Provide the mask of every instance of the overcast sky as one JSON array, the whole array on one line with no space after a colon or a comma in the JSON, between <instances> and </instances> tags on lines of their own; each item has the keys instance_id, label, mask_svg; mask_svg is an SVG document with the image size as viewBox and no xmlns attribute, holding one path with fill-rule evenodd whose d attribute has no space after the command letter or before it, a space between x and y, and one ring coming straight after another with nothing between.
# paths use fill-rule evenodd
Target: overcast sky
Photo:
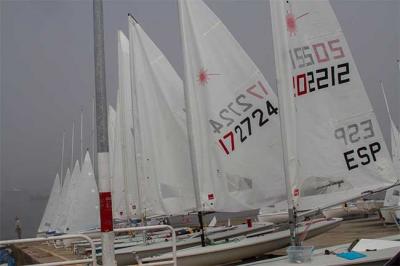
<instances>
[{"instance_id":1,"label":"overcast sky","mask_svg":"<svg viewBox=\"0 0 400 266\"><path fill-rule=\"evenodd\" d=\"M84 147L90 147L91 115L91 99L94 90L92 0L70 1L14 1L0 0L1 52L1 110L1 133L0 220L3 224L0 237L13 236L13 220L16 215L21 216L22 222L30 234L37 228L46 202L43 197L48 196L55 174L60 170L61 144L62 131L66 130L65 166L70 165L71 135L72 120L76 121L76 136L79 136L79 121L81 105L84 109ZM388 116L378 81L383 79L395 124L400 125L400 76L396 62L400 54L400 0L372 0L368 1L354 0L338 0L331 2L342 27L386 140L390 147ZM104 1L104 15L107 89L109 103L115 106L117 83L117 29L128 33L128 13L132 13L148 34L164 53L181 76L183 71L176 0L117 1ZM206 2L221 19L260 69L274 88L275 72L269 4L267 0L219 0ZM78 138L76 138L75 159L79 156Z\"/></svg>"}]
</instances>

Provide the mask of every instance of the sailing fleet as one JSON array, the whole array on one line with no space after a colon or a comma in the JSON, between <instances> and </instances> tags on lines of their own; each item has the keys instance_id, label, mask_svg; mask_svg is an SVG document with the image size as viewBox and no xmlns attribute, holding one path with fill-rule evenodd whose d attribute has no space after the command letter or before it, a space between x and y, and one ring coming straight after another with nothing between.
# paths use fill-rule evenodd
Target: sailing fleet
<instances>
[{"instance_id":1,"label":"sailing fleet","mask_svg":"<svg viewBox=\"0 0 400 266\"><path fill-rule=\"evenodd\" d=\"M384 204L390 206L399 206L399 189L392 186L397 184L400 171L400 134L391 117L391 156L387 148L374 112L342 30L329 1L270 1L278 96L261 72L223 23L202 0L190 1L178 0L178 6L184 65L184 79L182 80L164 55L131 14L128 18L129 36L118 30L118 87L116 108L108 107L108 132L110 147L113 215L115 226L128 226L133 222L145 221L147 217L164 217L198 212L200 220L203 212L237 212L260 209L260 218L268 216L290 224L288 230L278 230L213 246L186 248L178 252L178 260L185 265L209 265L262 254L295 243L299 236L310 237L338 225L341 219L313 219L322 210L389 188ZM59 233L91 232L99 227L99 203L97 187L90 155L87 151L80 164L78 160L71 171L56 176L38 232L55 231ZM118 263L131 263L138 258L131 254L139 249L136 244L116 251ZM161 243L138 247L148 252L162 247ZM172 255L168 253L148 260L164 259ZM312 218L301 223L302 217Z\"/></svg>"}]
</instances>

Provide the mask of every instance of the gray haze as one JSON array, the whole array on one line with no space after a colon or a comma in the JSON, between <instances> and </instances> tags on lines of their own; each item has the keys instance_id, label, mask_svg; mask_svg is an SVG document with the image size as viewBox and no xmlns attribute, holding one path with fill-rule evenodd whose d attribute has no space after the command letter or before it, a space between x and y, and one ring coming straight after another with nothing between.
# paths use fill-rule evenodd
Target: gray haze
<instances>
[{"instance_id":1,"label":"gray haze","mask_svg":"<svg viewBox=\"0 0 400 266\"><path fill-rule=\"evenodd\" d=\"M60 171L61 137L63 130L67 132L65 166L70 165L71 135L72 120L76 121L76 136L79 136L79 125L80 107L84 106L84 148L90 148L91 139L91 100L94 90L92 1L14 1L0 0L1 58L0 70L1 90L1 123L0 238L14 237L14 219L17 214L21 218L24 236L32 236L38 227L55 174ZM400 118L400 85L396 59L400 57L400 0L384 1L380 0L362 1L351 0L347 1L331 1L341 24L385 137L390 147L388 115L378 83L381 78L384 82L393 118L398 127ZM117 82L117 30L121 29L128 34L127 14L132 12L144 29L164 53L181 76L183 71L176 0L131 1L104 1L105 40L107 85L109 103L115 105ZM225 24L261 70L271 85L275 85L275 71L269 5L267 0L205 1ZM79 157L79 141L76 137L75 159Z\"/></svg>"}]
</instances>

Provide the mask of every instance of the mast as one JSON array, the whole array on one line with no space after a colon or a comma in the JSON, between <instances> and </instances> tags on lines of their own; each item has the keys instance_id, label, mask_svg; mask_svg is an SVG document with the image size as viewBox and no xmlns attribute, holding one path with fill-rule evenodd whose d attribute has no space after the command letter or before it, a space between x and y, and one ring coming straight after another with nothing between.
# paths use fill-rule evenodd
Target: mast
<instances>
[{"instance_id":1,"label":"mast","mask_svg":"<svg viewBox=\"0 0 400 266\"><path fill-rule=\"evenodd\" d=\"M72 130L72 134L71 139L72 137L71 141L72 139L71 144L71 169L75 168L74 167L74 139L75 125L75 121L73 121Z\"/></svg>"},{"instance_id":2,"label":"mast","mask_svg":"<svg viewBox=\"0 0 400 266\"><path fill-rule=\"evenodd\" d=\"M114 241L113 223L112 212L111 177L109 165L109 154L107 110L106 88L105 75L105 63L104 40L103 15L103 5L102 0L93 0L93 13L94 35L94 54L95 76L96 119L97 145L97 153L98 181L100 205L101 236L102 240L102 249L103 253L102 260L103 265L115 266Z\"/></svg>"},{"instance_id":3,"label":"mast","mask_svg":"<svg viewBox=\"0 0 400 266\"><path fill-rule=\"evenodd\" d=\"M61 173L60 180L60 184L62 188L63 183L63 179L64 175L63 177L64 161L64 149L65 135L65 131L63 131L62 137L62 141L61 158L61 166L60 173Z\"/></svg>"},{"instance_id":4,"label":"mast","mask_svg":"<svg viewBox=\"0 0 400 266\"><path fill-rule=\"evenodd\" d=\"M286 62L289 62L288 59L287 51L289 51L287 35L283 29L285 29L284 19L286 15L284 5L284 1L276 0L270 1L271 7L271 11L273 39L275 58L277 81L276 79L278 94L282 145L283 149L284 172L287 195L288 210L289 218L290 240L292 246L299 245L298 238L296 234L297 215L293 197L292 196L292 189L291 178L295 174L295 170L293 168L293 160L296 164L296 158L290 158L290 146L292 140L289 131L291 124L291 116L293 116L294 106L293 97L290 82L289 84L291 70Z\"/></svg>"},{"instance_id":5,"label":"mast","mask_svg":"<svg viewBox=\"0 0 400 266\"><path fill-rule=\"evenodd\" d=\"M196 207L198 214L201 232L201 238L202 246L205 247L205 236L204 231L202 209L200 193L200 189L198 177L198 170L195 150L193 129L192 122L191 108L188 87L188 83L190 78L190 74L188 68L185 63L184 64L184 82L183 87L185 104L186 116L187 127L188 139L190 154L191 167L193 179L193 183L195 196ZM184 37L183 12L183 7L181 1L185 0L178 0L179 18L180 29L181 35L181 41L183 52L184 63L187 61L188 48L187 46Z\"/></svg>"},{"instance_id":6,"label":"mast","mask_svg":"<svg viewBox=\"0 0 400 266\"><path fill-rule=\"evenodd\" d=\"M95 174L96 177L97 175L97 160L95 160L95 155L96 151L95 150L96 146L95 141L95 99L93 96L92 101L92 115L91 119L92 124L91 133L91 139L92 143L91 144L92 154L92 158L93 170Z\"/></svg>"},{"instance_id":7,"label":"mast","mask_svg":"<svg viewBox=\"0 0 400 266\"><path fill-rule=\"evenodd\" d=\"M80 157L81 167L83 164L83 107L81 107L81 111L80 124Z\"/></svg>"}]
</instances>

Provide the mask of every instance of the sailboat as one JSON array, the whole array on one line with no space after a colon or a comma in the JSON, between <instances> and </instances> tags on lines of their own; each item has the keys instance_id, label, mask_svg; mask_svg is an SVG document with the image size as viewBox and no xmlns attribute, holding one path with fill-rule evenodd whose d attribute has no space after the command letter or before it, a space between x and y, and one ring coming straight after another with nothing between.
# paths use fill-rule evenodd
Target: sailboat
<instances>
[{"instance_id":1,"label":"sailboat","mask_svg":"<svg viewBox=\"0 0 400 266\"><path fill-rule=\"evenodd\" d=\"M191 120L187 128L192 127L192 133L187 133L194 143L194 155L190 157L197 162L195 166L199 177L201 206L212 198L214 210L233 211L244 210L282 201L285 197L285 190L282 169L279 135L279 118L277 114L277 99L260 72L222 23L202 1L180 1L179 5L185 60L185 84L186 114ZM229 262L242 258L260 255L264 253L284 246L289 243L289 230L249 238L245 237L240 240L215 246L187 248L178 252L178 260L185 265L211 265ZM238 135L229 130L233 123L223 126L223 118L215 118L211 115L220 114L219 109L224 101L227 105L223 114L237 112L240 116L238 123L244 127L236 130ZM310 236L336 226L340 220L310 222ZM253 111L248 114L256 123L247 135L243 135L248 128L251 118L245 117L247 111ZM165 260L172 254L166 254L158 257L144 259L143 261ZM240 132L248 141L234 145L235 137L240 141ZM239 97L235 105L229 102L230 97ZM266 151L277 152L270 156ZM224 134L226 129L232 136ZM267 171L271 176L265 177ZM271 195L270 199L266 194Z\"/></svg>"},{"instance_id":2,"label":"sailboat","mask_svg":"<svg viewBox=\"0 0 400 266\"><path fill-rule=\"evenodd\" d=\"M141 197L142 208L147 216L181 214L186 213L194 208L193 184L191 176L189 151L186 133L182 81L162 53L147 35L133 17L129 15L129 53L127 57L131 59L131 71L132 105L134 109L135 124L134 137L138 155L137 160L138 168L141 169L139 177L139 186L142 190Z\"/></svg>"},{"instance_id":3,"label":"sailboat","mask_svg":"<svg viewBox=\"0 0 400 266\"><path fill-rule=\"evenodd\" d=\"M69 168L67 168L67 169L62 186L60 199L56 214L55 222L52 228L50 229L55 230L61 226L62 220L64 216L63 212L64 212L66 204L67 196L69 192L69 189L71 181L71 173ZM61 233L60 231L57 232Z\"/></svg>"},{"instance_id":4,"label":"sailboat","mask_svg":"<svg viewBox=\"0 0 400 266\"><path fill-rule=\"evenodd\" d=\"M108 108L108 124L109 150L110 162L111 180L112 192L113 212L114 226L118 227L127 225L129 218L129 208L126 198L127 200L126 192L129 188L126 187L125 177L123 173L121 141L120 134L120 128L118 116L117 111L110 105ZM118 104L120 95L119 90L117 93L117 105L116 109L119 110Z\"/></svg>"},{"instance_id":5,"label":"sailboat","mask_svg":"<svg viewBox=\"0 0 400 266\"><path fill-rule=\"evenodd\" d=\"M52 229L55 222L56 214L58 205L60 201L61 195L61 185L60 180L58 172L56 176L57 177L55 177L47 204L43 215L38 229L38 234L40 234L44 232L47 232Z\"/></svg>"},{"instance_id":6,"label":"sailboat","mask_svg":"<svg viewBox=\"0 0 400 266\"><path fill-rule=\"evenodd\" d=\"M389 189L386 193L384 201L384 207L379 210L384 220L384 223L397 223L400 216L400 190L397 186L396 188ZM386 106L389 117L390 124L391 142L392 160L397 174L400 175L400 133L397 128L393 120L389 107L382 80L380 83ZM400 65L399 70L400 72Z\"/></svg>"},{"instance_id":7,"label":"sailboat","mask_svg":"<svg viewBox=\"0 0 400 266\"><path fill-rule=\"evenodd\" d=\"M99 207L98 190L89 153L90 152L86 151L80 174L76 176L76 180L74 185L73 193L71 198L69 210L64 228L64 233L72 233L85 232L99 228L99 220L98 211Z\"/></svg>"},{"instance_id":8,"label":"sailboat","mask_svg":"<svg viewBox=\"0 0 400 266\"><path fill-rule=\"evenodd\" d=\"M143 214L141 205L142 201L140 197L140 188L138 178L139 170L137 162L137 144L131 133L135 118L133 114L131 83L131 76L129 68L130 64L129 53L129 42L125 35L120 31L118 31L118 98L116 114L116 129L115 137L116 141L114 146L116 154L114 167L120 167L120 174L123 180L124 188L123 198L125 207L125 214L129 220L142 218Z\"/></svg>"},{"instance_id":9,"label":"sailboat","mask_svg":"<svg viewBox=\"0 0 400 266\"><path fill-rule=\"evenodd\" d=\"M292 243L299 243L299 226L295 218L299 210L311 215L325 208L360 197L367 191L386 189L394 184L396 180L391 162L377 122L346 42L328 2L324 1L315 2L303 1L294 2L278 1L271 3L271 13L273 20L274 42L278 80L280 114L284 154L287 195L286 205L289 210ZM216 38L209 33L218 28L219 23L208 23L202 10L194 9L194 5L199 5L200 1L181 1L179 11L189 13L181 25L190 29L195 27L193 21L187 18L194 14L201 14L202 32L196 36L190 35L186 38L196 42L195 49L201 47L200 40ZM206 254L198 249L178 251L178 259L186 265L209 265L220 263L208 259ZM231 250L226 250L222 245L215 249L226 258ZM197 60L206 53L191 54L189 58ZM194 62L186 63L186 68L196 66ZM211 254L213 247L206 247L205 250ZM161 260L171 256L164 255L157 258ZM186 74L193 77L194 73L186 70ZM243 250L250 251L245 244ZM212 252L213 260L218 256ZM298 57L290 57L290 53L294 54ZM143 261L153 261L156 259L146 259ZM236 255L241 252L235 249Z\"/></svg>"},{"instance_id":10,"label":"sailboat","mask_svg":"<svg viewBox=\"0 0 400 266\"><path fill-rule=\"evenodd\" d=\"M286 176L288 187L292 193L288 199L289 212L296 214L297 210L312 209L321 209L362 196L365 192L377 191L387 189L397 184L396 176L376 118L341 28L328 1L271 1L271 10L281 115ZM334 255L323 257L319 265L331 265ZM299 245L295 230L291 230L292 245ZM309 201L322 190L331 192L320 195L319 201ZM301 194L309 194L309 198L302 199ZM294 214L291 218L296 222ZM310 188L315 188L312 194Z\"/></svg>"},{"instance_id":11,"label":"sailboat","mask_svg":"<svg viewBox=\"0 0 400 266\"><path fill-rule=\"evenodd\" d=\"M63 185L63 189L65 192L62 198L62 204L58 214L58 216L55 230L59 233L66 233L70 230L68 230L67 221L69 213L70 213L71 203L73 201L74 195L74 190L75 190L77 186L77 182L80 176L81 171L80 168L80 164L78 160L76 160L71 174L69 179L66 179L66 180L65 184ZM65 191L64 189L64 185L65 185Z\"/></svg>"}]
</instances>

